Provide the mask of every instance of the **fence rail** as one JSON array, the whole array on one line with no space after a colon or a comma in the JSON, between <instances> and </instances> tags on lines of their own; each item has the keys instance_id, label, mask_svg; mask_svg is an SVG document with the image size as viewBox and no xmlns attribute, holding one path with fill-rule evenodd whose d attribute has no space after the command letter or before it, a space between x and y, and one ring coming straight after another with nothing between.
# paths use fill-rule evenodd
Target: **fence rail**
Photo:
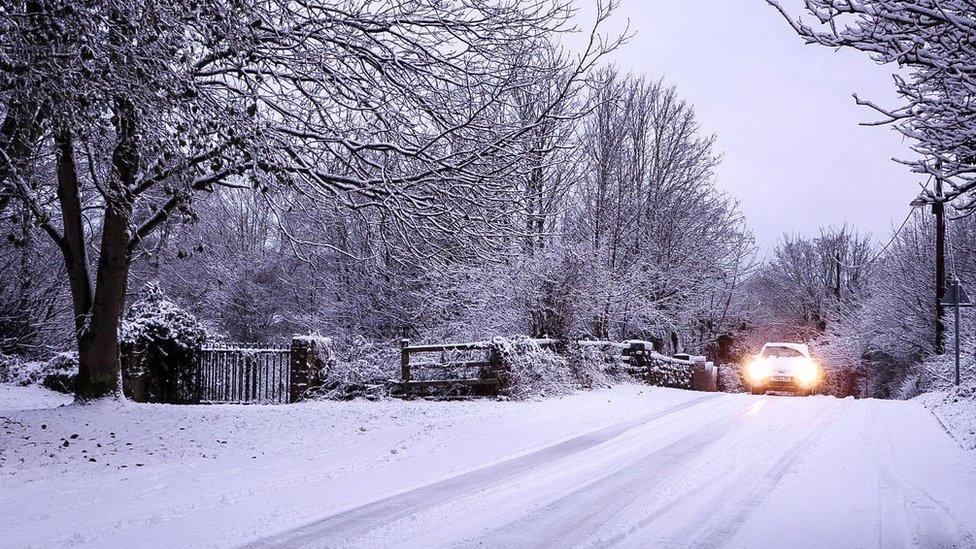
<instances>
[{"instance_id":1,"label":"fence rail","mask_svg":"<svg viewBox=\"0 0 976 549\"><path fill-rule=\"evenodd\" d=\"M483 341L431 344L411 345L409 339L402 339L401 344L401 374L400 387L408 395L413 389L448 388L452 387L485 388L497 391L501 385L501 380L498 376L500 361L497 345L491 341ZM549 339L529 339L530 343L544 347L555 345L557 340ZM411 357L415 355L428 355L440 352L439 360L414 361ZM482 353L482 355L472 357L470 353Z\"/></svg>"},{"instance_id":2,"label":"fence rail","mask_svg":"<svg viewBox=\"0 0 976 549\"><path fill-rule=\"evenodd\" d=\"M464 387L492 387L497 388L500 382L491 372L496 361L496 357L490 342L486 341L441 344L411 345L409 339L403 339L400 344L401 348L401 389L408 394L414 390L422 390L430 388L455 386ZM411 355L429 355L433 353L441 353L440 360L411 361ZM481 357L463 356L481 352Z\"/></svg>"},{"instance_id":3,"label":"fence rail","mask_svg":"<svg viewBox=\"0 0 976 549\"><path fill-rule=\"evenodd\" d=\"M287 348L261 349L257 348L233 348L219 346L202 348L199 354L198 368L200 401L207 403L248 403L281 404L290 402L290 364L291 350Z\"/></svg>"}]
</instances>

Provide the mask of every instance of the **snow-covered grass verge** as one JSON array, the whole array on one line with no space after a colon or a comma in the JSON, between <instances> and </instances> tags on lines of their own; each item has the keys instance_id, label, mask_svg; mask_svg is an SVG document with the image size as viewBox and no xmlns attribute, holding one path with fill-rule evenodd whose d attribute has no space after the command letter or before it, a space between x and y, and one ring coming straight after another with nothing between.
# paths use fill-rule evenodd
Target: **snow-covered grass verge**
<instances>
[{"instance_id":1,"label":"snow-covered grass verge","mask_svg":"<svg viewBox=\"0 0 976 549\"><path fill-rule=\"evenodd\" d=\"M322 401L280 406L236 405L182 406L105 401L92 404L51 407L64 402L32 388L4 386L0 396L6 410L0 413L0 530L1 546L162 547L199 546L232 546L307 523L323 516L545 447L583 433L702 397L701 393L628 385L553 398L515 402L480 400L447 402L384 400Z\"/></svg>"},{"instance_id":2,"label":"snow-covered grass verge","mask_svg":"<svg viewBox=\"0 0 976 549\"><path fill-rule=\"evenodd\" d=\"M59 392L52 391L46 388L37 386L18 386L6 384L0 384L0 417L9 412L16 412L25 410L50 408L73 403L73 397Z\"/></svg>"},{"instance_id":3,"label":"snow-covered grass verge","mask_svg":"<svg viewBox=\"0 0 976 549\"><path fill-rule=\"evenodd\" d=\"M922 394L915 398L932 411L942 424L957 441L965 448L969 450L976 450L976 384L969 384L954 388Z\"/></svg>"}]
</instances>

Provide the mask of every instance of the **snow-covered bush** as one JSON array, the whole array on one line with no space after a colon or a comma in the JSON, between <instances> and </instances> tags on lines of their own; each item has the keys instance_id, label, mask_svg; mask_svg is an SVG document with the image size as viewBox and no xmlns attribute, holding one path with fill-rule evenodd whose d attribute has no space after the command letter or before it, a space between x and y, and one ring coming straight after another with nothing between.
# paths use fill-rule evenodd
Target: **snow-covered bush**
<instances>
[{"instance_id":1,"label":"snow-covered bush","mask_svg":"<svg viewBox=\"0 0 976 549\"><path fill-rule=\"evenodd\" d=\"M908 373L899 384L893 396L900 399L908 399L913 398L929 391L929 384L924 381L922 374L916 371Z\"/></svg>"},{"instance_id":2,"label":"snow-covered bush","mask_svg":"<svg viewBox=\"0 0 976 549\"><path fill-rule=\"evenodd\" d=\"M121 326L120 342L124 344L136 346L159 345L163 344L186 351L200 347L207 337L206 330L196 317L182 309L165 297L157 284L148 282L144 289L144 297L132 304Z\"/></svg>"},{"instance_id":3,"label":"snow-covered bush","mask_svg":"<svg viewBox=\"0 0 976 549\"><path fill-rule=\"evenodd\" d=\"M389 395L389 381L399 375L399 350L394 344L386 342L377 343L361 337L356 337L345 344L337 344L328 338L319 338L328 342L315 345L317 349L328 349L326 358L320 353L317 359L322 365L319 371L320 384L309 396L327 399L347 399L360 397L379 398Z\"/></svg>"},{"instance_id":4,"label":"snow-covered bush","mask_svg":"<svg viewBox=\"0 0 976 549\"><path fill-rule=\"evenodd\" d=\"M19 357L0 354L0 383L9 383L23 386L32 385L42 385L53 390L70 394L74 389L74 380L78 373L78 361L77 354L73 352L65 352L56 354L47 361L36 361L24 360Z\"/></svg>"},{"instance_id":5,"label":"snow-covered bush","mask_svg":"<svg viewBox=\"0 0 976 549\"><path fill-rule=\"evenodd\" d=\"M155 283L148 283L144 290L145 297L135 302L131 307L123 320L120 332L120 340L124 357L123 372L126 377L142 380L146 399L155 402L177 402L191 400L195 378L195 363L198 350L207 338L207 333L203 325L191 314L167 299Z\"/></svg>"},{"instance_id":6,"label":"snow-covered bush","mask_svg":"<svg viewBox=\"0 0 976 549\"><path fill-rule=\"evenodd\" d=\"M24 366L24 361L19 357L12 355L7 355L0 353L0 383L6 383L20 385L26 385L30 383L26 381L26 370Z\"/></svg>"},{"instance_id":7,"label":"snow-covered bush","mask_svg":"<svg viewBox=\"0 0 976 549\"><path fill-rule=\"evenodd\" d=\"M944 355L935 355L931 356L916 366L910 368L904 379L900 384L894 396L904 399L909 399L927 392L954 389L955 367L954 355L951 351ZM960 376L963 383L976 381L976 359L970 346L965 345L960 357Z\"/></svg>"},{"instance_id":8,"label":"snow-covered bush","mask_svg":"<svg viewBox=\"0 0 976 549\"><path fill-rule=\"evenodd\" d=\"M74 393L75 381L79 371L79 364L77 352L64 352L57 354L44 364L43 375L41 382L46 388L63 393Z\"/></svg>"},{"instance_id":9,"label":"snow-covered bush","mask_svg":"<svg viewBox=\"0 0 976 549\"><path fill-rule=\"evenodd\" d=\"M736 364L723 364L718 366L718 384L719 390L729 393L739 393L746 392L746 385L743 378L741 365Z\"/></svg>"},{"instance_id":10,"label":"snow-covered bush","mask_svg":"<svg viewBox=\"0 0 976 549\"><path fill-rule=\"evenodd\" d=\"M618 382L625 381L628 377L624 367L623 357L617 348L589 345L581 345L574 342L568 345L566 358L572 374L580 388L590 389L596 387L606 387Z\"/></svg>"},{"instance_id":11,"label":"snow-covered bush","mask_svg":"<svg viewBox=\"0 0 976 549\"><path fill-rule=\"evenodd\" d=\"M565 358L549 348L540 346L536 341L524 336L512 337L514 338L496 337L492 340L493 351L497 357L502 394L517 399L568 394L580 386Z\"/></svg>"}]
</instances>

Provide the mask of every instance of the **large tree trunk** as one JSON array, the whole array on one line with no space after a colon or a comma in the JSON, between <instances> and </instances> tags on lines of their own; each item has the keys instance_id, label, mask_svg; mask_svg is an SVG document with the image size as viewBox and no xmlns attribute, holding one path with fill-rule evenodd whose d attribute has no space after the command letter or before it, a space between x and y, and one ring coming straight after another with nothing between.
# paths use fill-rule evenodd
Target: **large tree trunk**
<instances>
[{"instance_id":1,"label":"large tree trunk","mask_svg":"<svg viewBox=\"0 0 976 549\"><path fill-rule=\"evenodd\" d=\"M61 207L64 233L60 243L70 280L79 355L79 373L76 385L76 397L85 400L117 393L119 389L120 368L119 345L119 328L124 306L131 260L133 198L131 191L138 168L138 157L134 123L130 105L120 102L117 131L117 143L113 156L113 173L105 185L105 209L94 291L91 287L88 262L85 253L84 227L81 212L82 206L70 134L63 132L56 137L58 149L58 194Z\"/></svg>"},{"instance_id":2,"label":"large tree trunk","mask_svg":"<svg viewBox=\"0 0 976 549\"><path fill-rule=\"evenodd\" d=\"M109 259L118 239L118 215L112 213L118 209L112 200L107 200L97 284L98 296L93 296L87 256L80 190L74 156L72 136L66 130L55 135L57 158L58 195L62 217L63 234L58 243L63 255L70 286L79 356L79 373L76 384L76 396L83 400L117 392L118 330L118 319L121 313L122 302L114 303L111 295L102 286L111 280L110 267L118 265L118 260ZM126 261L124 277L128 272L128 265Z\"/></svg>"},{"instance_id":3,"label":"large tree trunk","mask_svg":"<svg viewBox=\"0 0 976 549\"><path fill-rule=\"evenodd\" d=\"M96 289L91 308L89 327L79 336L79 378L76 388L76 396L81 399L94 398L117 392L120 368L119 345L119 327L125 300L131 257L129 250L129 229L132 210L130 201L110 204L106 211L96 278Z\"/></svg>"}]
</instances>

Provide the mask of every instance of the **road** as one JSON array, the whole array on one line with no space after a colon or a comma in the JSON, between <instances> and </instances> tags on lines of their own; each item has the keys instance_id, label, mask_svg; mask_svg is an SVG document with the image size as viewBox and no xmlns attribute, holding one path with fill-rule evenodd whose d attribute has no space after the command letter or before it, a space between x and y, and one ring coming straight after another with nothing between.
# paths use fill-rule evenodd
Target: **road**
<instances>
[{"instance_id":1,"label":"road","mask_svg":"<svg viewBox=\"0 0 976 549\"><path fill-rule=\"evenodd\" d=\"M937 420L918 403L865 400L738 395L696 394L693 398L514 457L325 516L319 520L252 542L248 547L410 546L561 547L976 547L976 461L946 434Z\"/></svg>"}]
</instances>

